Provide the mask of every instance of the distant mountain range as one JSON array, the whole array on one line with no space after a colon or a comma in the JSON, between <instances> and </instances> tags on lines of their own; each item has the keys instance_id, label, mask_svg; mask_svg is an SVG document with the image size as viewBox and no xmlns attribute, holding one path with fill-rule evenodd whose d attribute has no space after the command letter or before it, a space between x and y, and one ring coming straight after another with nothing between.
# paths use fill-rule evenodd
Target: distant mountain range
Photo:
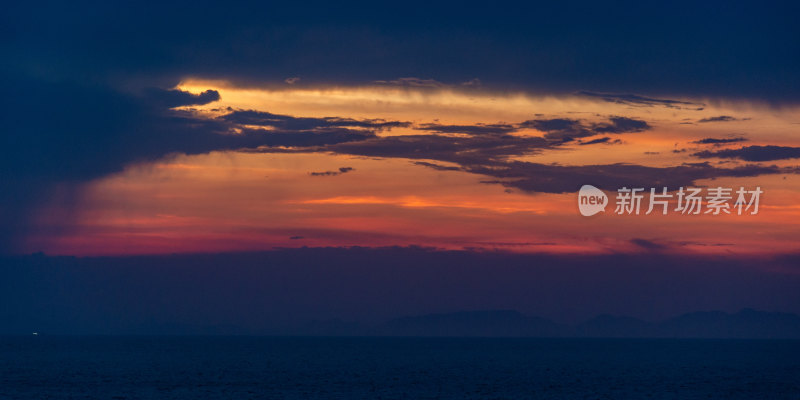
<instances>
[{"instance_id":1,"label":"distant mountain range","mask_svg":"<svg viewBox=\"0 0 800 400\"><path fill-rule=\"evenodd\" d=\"M473 337L566 337L629 338L730 338L753 339L800 339L800 317L794 314L764 312L751 309L743 309L733 314L717 311L688 313L659 322L648 322L634 318L608 315L601 315L578 325L565 325L540 317L528 316L513 310L471 311L403 317L375 326L368 327L336 320L311 323L297 333L305 335L364 336Z\"/></svg>"}]
</instances>

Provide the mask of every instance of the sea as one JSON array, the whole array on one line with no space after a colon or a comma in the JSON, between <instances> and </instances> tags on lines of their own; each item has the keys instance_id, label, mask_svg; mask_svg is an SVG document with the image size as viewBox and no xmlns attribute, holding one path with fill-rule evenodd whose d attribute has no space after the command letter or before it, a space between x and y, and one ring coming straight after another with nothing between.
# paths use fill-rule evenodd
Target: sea
<instances>
[{"instance_id":1,"label":"sea","mask_svg":"<svg viewBox=\"0 0 800 400\"><path fill-rule=\"evenodd\" d=\"M800 341L781 340L622 339L320 337L163 336L32 336L0 336L0 399L514 399L800 399Z\"/></svg>"}]
</instances>

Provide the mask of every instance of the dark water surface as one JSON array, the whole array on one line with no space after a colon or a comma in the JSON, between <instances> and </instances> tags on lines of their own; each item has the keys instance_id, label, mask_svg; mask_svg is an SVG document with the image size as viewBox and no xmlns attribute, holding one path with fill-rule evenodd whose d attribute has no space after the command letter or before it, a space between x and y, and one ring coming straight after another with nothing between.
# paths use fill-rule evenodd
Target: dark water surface
<instances>
[{"instance_id":1,"label":"dark water surface","mask_svg":"<svg viewBox=\"0 0 800 400\"><path fill-rule=\"evenodd\" d=\"M696 340L433 338L289 338L261 337L30 337L0 337L0 399L141 399L152 398L175 399L326 398L368 399L568 398L591 399L800 399L800 341Z\"/></svg>"}]
</instances>

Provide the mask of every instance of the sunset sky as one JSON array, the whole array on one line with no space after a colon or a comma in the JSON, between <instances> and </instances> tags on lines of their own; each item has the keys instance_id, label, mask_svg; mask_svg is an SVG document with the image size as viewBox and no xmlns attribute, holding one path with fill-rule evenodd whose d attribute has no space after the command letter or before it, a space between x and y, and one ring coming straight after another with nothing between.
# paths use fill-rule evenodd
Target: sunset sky
<instances>
[{"instance_id":1,"label":"sunset sky","mask_svg":"<svg viewBox=\"0 0 800 400\"><path fill-rule=\"evenodd\" d=\"M49 256L106 257L282 251L286 249L426 248L431 251L495 252L530 257L688 257L685 265L704 265L703 257L744 261L747 269L796 276L800 218L800 48L797 4L695 3L646 4L586 2L542 5L486 4L479 8L411 3L392 6L346 7L332 3L252 6L190 2L149 8L135 4L13 5L2 16L3 131L0 146L0 254L11 257L42 253ZM762 190L758 214L682 215L673 196L668 215L615 215L617 188L669 189L722 187L736 189ZM578 212L578 189L587 183L605 191L611 203L603 213L587 218ZM783 310L798 310L789 299L774 297L762 302ZM723 306L748 305L730 293ZM627 276L615 275L621 286Z\"/></svg>"},{"instance_id":2,"label":"sunset sky","mask_svg":"<svg viewBox=\"0 0 800 400\"><path fill-rule=\"evenodd\" d=\"M800 213L796 137L800 107L772 107L762 102L687 97L663 99L589 93L545 95L530 91L508 91L415 79L338 86L280 82L270 85L236 85L224 81L187 78L160 94L182 95L189 103L163 111L187 126L197 126L198 135L218 135L217 143L189 154L178 151L121 165L120 170L86 181L74 191L55 193L36 213L19 251L74 255L107 255L248 250L266 250L278 247L420 245L448 249L481 248L531 252L632 252L662 248L682 252L768 253L793 251L800 233ZM664 188L675 192L682 186L763 189L758 215L683 215L672 205L667 215L614 216L613 198L620 187ZM586 219L577 212L577 187L591 183L609 191L612 204L605 214ZM749 156L747 150L760 148L766 153Z\"/></svg>"}]
</instances>

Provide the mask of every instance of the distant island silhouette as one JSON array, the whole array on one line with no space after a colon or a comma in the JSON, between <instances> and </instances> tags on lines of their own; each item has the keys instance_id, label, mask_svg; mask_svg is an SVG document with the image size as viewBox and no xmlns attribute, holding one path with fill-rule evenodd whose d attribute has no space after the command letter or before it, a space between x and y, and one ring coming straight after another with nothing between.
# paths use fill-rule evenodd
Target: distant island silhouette
<instances>
[{"instance_id":1,"label":"distant island silhouette","mask_svg":"<svg viewBox=\"0 0 800 400\"><path fill-rule=\"evenodd\" d=\"M800 275L787 268L798 265L798 258L775 259L757 267L752 259L728 257L718 258L616 254L585 256L437 250L413 247L369 248L307 248L252 253L159 255L128 257L0 256L0 335L131 335L376 336L690 338L800 338Z\"/></svg>"},{"instance_id":2,"label":"distant island silhouette","mask_svg":"<svg viewBox=\"0 0 800 400\"><path fill-rule=\"evenodd\" d=\"M601 315L576 325L560 324L546 318L525 315L513 310L466 311L401 317L375 326L367 326L335 320L312 322L296 333L303 335L361 336L474 337L543 337L628 338L714 338L747 339L800 339L800 316L794 314L766 312L746 308L732 314L719 311L695 312L684 314L658 322L648 322L633 317Z\"/></svg>"}]
</instances>

